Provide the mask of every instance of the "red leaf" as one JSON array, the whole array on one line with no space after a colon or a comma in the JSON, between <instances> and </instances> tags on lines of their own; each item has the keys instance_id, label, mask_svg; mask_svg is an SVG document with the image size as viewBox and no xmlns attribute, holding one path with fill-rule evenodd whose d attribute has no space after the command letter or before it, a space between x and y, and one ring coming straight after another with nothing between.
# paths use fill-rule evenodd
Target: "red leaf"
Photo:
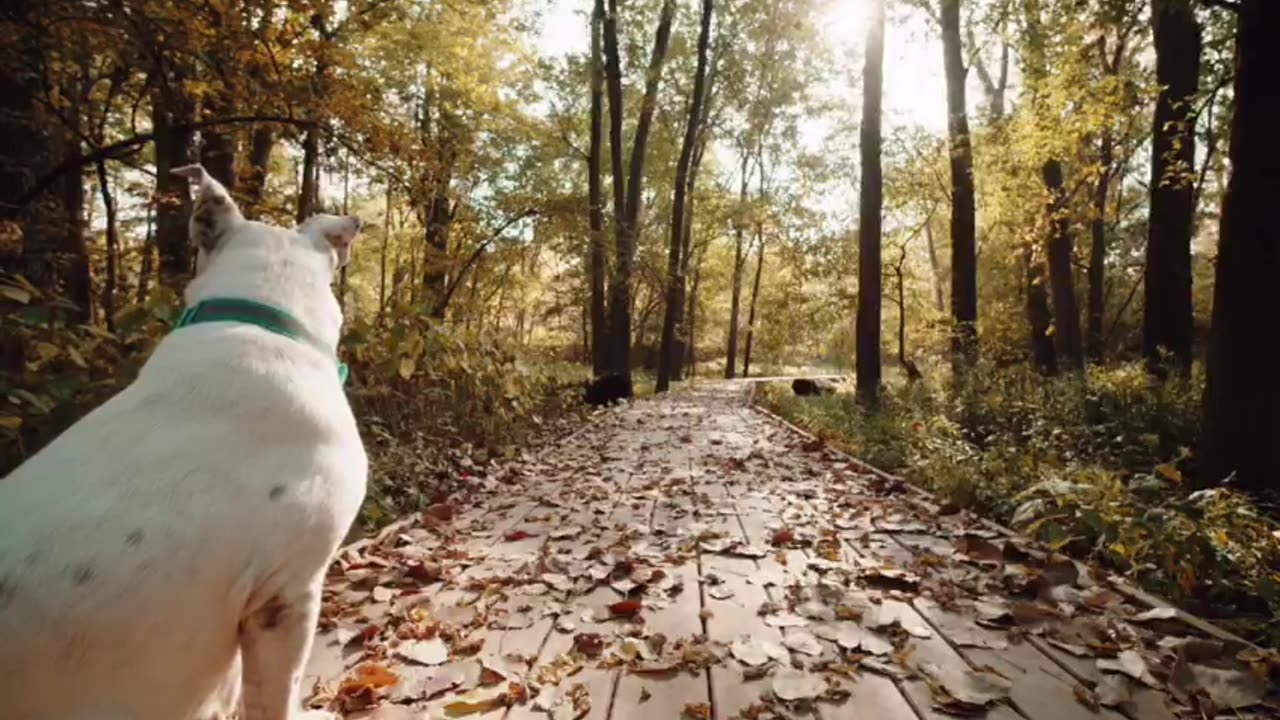
<instances>
[{"instance_id":1,"label":"red leaf","mask_svg":"<svg viewBox=\"0 0 1280 720\"><path fill-rule=\"evenodd\" d=\"M427 507L424 513L428 516L438 521L445 522L451 521L454 517L455 511L453 507L447 503L436 503Z\"/></svg>"},{"instance_id":2,"label":"red leaf","mask_svg":"<svg viewBox=\"0 0 1280 720\"><path fill-rule=\"evenodd\" d=\"M781 528L774 531L771 540L771 544L775 546L785 546L795 542L795 537L794 532L788 528Z\"/></svg>"},{"instance_id":3,"label":"red leaf","mask_svg":"<svg viewBox=\"0 0 1280 720\"><path fill-rule=\"evenodd\" d=\"M600 656L603 650L604 645L604 641L601 635L596 633L581 633L574 636L574 647L577 651L590 658L595 658Z\"/></svg>"},{"instance_id":4,"label":"red leaf","mask_svg":"<svg viewBox=\"0 0 1280 720\"><path fill-rule=\"evenodd\" d=\"M608 609L612 617L617 618L628 618L635 617L640 611L642 607L642 603L638 601L623 601L609 605Z\"/></svg>"},{"instance_id":5,"label":"red leaf","mask_svg":"<svg viewBox=\"0 0 1280 720\"><path fill-rule=\"evenodd\" d=\"M535 536L523 530L517 530L508 533L504 536L506 541L513 542L524 540Z\"/></svg>"}]
</instances>

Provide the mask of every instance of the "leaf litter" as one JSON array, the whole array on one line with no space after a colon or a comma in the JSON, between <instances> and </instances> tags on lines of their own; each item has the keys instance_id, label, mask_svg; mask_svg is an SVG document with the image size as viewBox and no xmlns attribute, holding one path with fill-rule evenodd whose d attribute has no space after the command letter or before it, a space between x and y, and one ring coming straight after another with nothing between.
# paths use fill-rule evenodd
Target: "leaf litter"
<instances>
[{"instance_id":1,"label":"leaf litter","mask_svg":"<svg viewBox=\"0 0 1280 720\"><path fill-rule=\"evenodd\" d=\"M955 715L978 715L1009 699L1013 681L985 667L974 669L955 656L915 652L942 637L955 647L1000 653L1034 635L1045 650L1097 666L1096 683L1067 688L1088 708L1138 708L1136 693L1169 690L1168 705L1180 719L1244 709L1275 713L1269 694L1280 657L1202 638L1173 609L1136 606L1101 574L1025 539L1003 536L964 513L938 513L902 485L862 473L824 448L768 426L744 429L754 448L744 455L736 441L710 445L697 427L706 417L678 406L644 403L602 416L576 440L549 452L476 466L479 490L467 498L448 498L340 550L326 581L316 652L340 655L340 670L321 673L309 705L347 713L382 708L418 712L403 717L464 717L524 704L554 720L578 720L593 711L589 684L578 679L585 670L617 671L651 677L736 663L745 678L768 676L758 701L744 709L742 718L792 717L813 702L844 702L856 688L861 670L902 680L924 677L936 708ZM661 619L678 610L685 583L678 570L701 556L718 555L756 566L743 580L772 594L756 621L773 630L773 640L737 627L726 644L696 634L667 638ZM668 433L673 418L682 418L694 464L693 476L662 459L662 443L636 441L630 430ZM748 538L717 532L708 520L760 513L763 536ZM742 592L706 571L700 579L704 598L739 605ZM494 637L535 637L524 653L483 654ZM735 500L727 504L700 490L702 482L723 483ZM698 621L726 636L718 615L703 607ZM710 717L706 703L688 702L684 717ZM910 608L924 601L946 612L937 616ZM628 483L611 479L628 471L635 475ZM666 520L649 522L654 507Z\"/></svg>"}]
</instances>

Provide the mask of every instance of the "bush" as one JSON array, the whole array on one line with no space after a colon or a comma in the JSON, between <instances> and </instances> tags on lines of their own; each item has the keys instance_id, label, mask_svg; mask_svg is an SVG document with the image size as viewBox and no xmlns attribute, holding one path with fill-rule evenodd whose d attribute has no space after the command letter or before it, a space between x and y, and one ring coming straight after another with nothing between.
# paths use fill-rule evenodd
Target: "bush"
<instances>
[{"instance_id":1,"label":"bush","mask_svg":"<svg viewBox=\"0 0 1280 720\"><path fill-rule=\"evenodd\" d=\"M1280 638L1280 528L1248 497L1224 488L1196 491L1182 478L1198 429L1203 374L1198 368L1191 377L1154 384L1139 364L1091 368L1084 377L1047 379L1022 366L999 369L987 364L978 368L962 387L945 389L922 383L886 388L879 412L869 413L846 395L801 399L784 386L767 387L761 398L772 410L877 467L900 473L952 504L979 512L1058 548L1099 562L1202 615L1218 618L1242 634L1274 645Z\"/></svg>"},{"instance_id":2,"label":"bush","mask_svg":"<svg viewBox=\"0 0 1280 720\"><path fill-rule=\"evenodd\" d=\"M488 460L510 455L545 433L556 432L581 413L585 369L404 311L383 326L353 322L339 352L351 367L350 397L372 466L368 499L361 517L364 524L377 524L401 512L417 510L454 492ZM157 342L171 329L181 309L173 293L158 293L146 303L127 307L117 314L115 334L94 326L70 325L61 319L72 307L57 298L47 298L20 277L0 275L0 474L6 474L84 415L131 383Z\"/></svg>"}]
</instances>

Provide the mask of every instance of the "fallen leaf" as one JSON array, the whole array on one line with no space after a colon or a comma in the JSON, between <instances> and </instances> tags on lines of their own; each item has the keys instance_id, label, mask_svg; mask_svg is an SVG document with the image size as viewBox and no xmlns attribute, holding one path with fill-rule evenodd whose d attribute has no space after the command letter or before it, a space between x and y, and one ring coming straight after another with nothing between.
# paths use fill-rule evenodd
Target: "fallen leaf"
<instances>
[{"instance_id":1,"label":"fallen leaf","mask_svg":"<svg viewBox=\"0 0 1280 720\"><path fill-rule=\"evenodd\" d=\"M1140 654L1133 650L1124 650L1119 653L1116 658L1099 658L1096 663L1099 670L1103 672L1118 672L1140 681L1152 687L1158 687L1158 683L1151 674L1146 662Z\"/></svg>"},{"instance_id":2,"label":"fallen leaf","mask_svg":"<svg viewBox=\"0 0 1280 720\"><path fill-rule=\"evenodd\" d=\"M785 661L789 659L789 655L785 649L771 642L745 636L730 644L730 652L738 660L748 666L760 666L773 661Z\"/></svg>"},{"instance_id":3,"label":"fallen leaf","mask_svg":"<svg viewBox=\"0 0 1280 720\"><path fill-rule=\"evenodd\" d=\"M766 625L779 628L796 627L802 627L810 624L809 620L799 615L786 612L766 615L764 619Z\"/></svg>"},{"instance_id":4,"label":"fallen leaf","mask_svg":"<svg viewBox=\"0 0 1280 720\"><path fill-rule=\"evenodd\" d=\"M717 585L709 588L707 592L710 597L717 600L726 600L733 597L735 593L734 593L733 589L725 585Z\"/></svg>"},{"instance_id":5,"label":"fallen leaf","mask_svg":"<svg viewBox=\"0 0 1280 720\"><path fill-rule=\"evenodd\" d=\"M515 542L535 537L535 535L523 530L517 530L506 533L504 536L505 541L510 542Z\"/></svg>"},{"instance_id":6,"label":"fallen leaf","mask_svg":"<svg viewBox=\"0 0 1280 720\"><path fill-rule=\"evenodd\" d=\"M682 717L691 720L711 720L711 706L707 703L689 703L684 706Z\"/></svg>"},{"instance_id":7,"label":"fallen leaf","mask_svg":"<svg viewBox=\"0 0 1280 720\"><path fill-rule=\"evenodd\" d=\"M574 647L577 651L590 658L596 658L600 656L603 651L604 645L603 637L599 634L595 633L580 633L574 637Z\"/></svg>"},{"instance_id":8,"label":"fallen leaf","mask_svg":"<svg viewBox=\"0 0 1280 720\"><path fill-rule=\"evenodd\" d=\"M438 637L428 640L412 640L401 643L394 652L398 657L425 665L440 665L448 659L449 649L443 639Z\"/></svg>"},{"instance_id":9,"label":"fallen leaf","mask_svg":"<svg viewBox=\"0 0 1280 720\"><path fill-rule=\"evenodd\" d=\"M779 699L785 701L811 700L816 698L824 692L826 686L821 676L816 674L791 668L783 668L774 674L771 687L774 695Z\"/></svg>"},{"instance_id":10,"label":"fallen leaf","mask_svg":"<svg viewBox=\"0 0 1280 720\"><path fill-rule=\"evenodd\" d=\"M812 656L820 656L823 651L823 647L816 637L803 629L791 628L786 631L783 641L784 646L799 653Z\"/></svg>"},{"instance_id":11,"label":"fallen leaf","mask_svg":"<svg viewBox=\"0 0 1280 720\"><path fill-rule=\"evenodd\" d=\"M971 669L966 667L943 667L930 663L924 663L919 668L927 679L935 700L942 708L957 710L964 713L971 713L982 709L995 702L1008 698L1013 684L1008 680L993 673Z\"/></svg>"},{"instance_id":12,"label":"fallen leaf","mask_svg":"<svg viewBox=\"0 0 1280 720\"><path fill-rule=\"evenodd\" d=\"M642 608L642 603L638 601L624 601L607 605L609 619L624 618L633 618L638 615Z\"/></svg>"},{"instance_id":13,"label":"fallen leaf","mask_svg":"<svg viewBox=\"0 0 1280 720\"><path fill-rule=\"evenodd\" d=\"M1126 676L1118 674L1102 674L1095 690L1098 703L1106 707L1118 707L1130 701L1131 697L1131 682Z\"/></svg>"}]
</instances>

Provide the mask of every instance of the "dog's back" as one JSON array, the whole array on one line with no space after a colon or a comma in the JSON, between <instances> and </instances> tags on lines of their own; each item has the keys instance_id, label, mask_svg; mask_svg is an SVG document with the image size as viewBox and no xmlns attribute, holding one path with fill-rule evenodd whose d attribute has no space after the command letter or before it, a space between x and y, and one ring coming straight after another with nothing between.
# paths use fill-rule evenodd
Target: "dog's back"
<instances>
[{"instance_id":1,"label":"dog's back","mask_svg":"<svg viewBox=\"0 0 1280 720\"><path fill-rule=\"evenodd\" d=\"M0 483L0 717L27 720L187 720L224 684L243 643L246 622L262 623L304 588L317 611L319 578L363 500L367 463L352 414L337 378L334 359L293 339L246 324L218 323L186 327L163 339L133 385L88 415ZM240 281L217 274L246 275L233 258L214 266L211 292ZM322 305L333 301L324 283L315 288L283 289ZM243 267L276 266L280 247L245 257Z\"/></svg>"}]
</instances>

